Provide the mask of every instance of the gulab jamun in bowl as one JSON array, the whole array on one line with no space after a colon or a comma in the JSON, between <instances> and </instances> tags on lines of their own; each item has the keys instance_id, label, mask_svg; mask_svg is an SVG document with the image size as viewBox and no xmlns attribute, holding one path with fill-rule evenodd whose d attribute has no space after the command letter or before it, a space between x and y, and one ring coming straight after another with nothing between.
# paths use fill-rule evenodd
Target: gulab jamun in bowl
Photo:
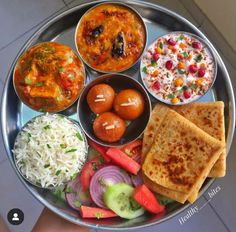
<instances>
[{"instance_id":1,"label":"gulab jamun in bowl","mask_svg":"<svg viewBox=\"0 0 236 232\"><path fill-rule=\"evenodd\" d=\"M88 84L84 89L79 99L77 112L78 112L79 123L86 134L90 139L104 146L120 146L131 142L139 137L143 132L149 120L151 111L151 103L148 95L144 87L136 80L124 74L106 74L97 78Z\"/></svg>"}]
</instances>

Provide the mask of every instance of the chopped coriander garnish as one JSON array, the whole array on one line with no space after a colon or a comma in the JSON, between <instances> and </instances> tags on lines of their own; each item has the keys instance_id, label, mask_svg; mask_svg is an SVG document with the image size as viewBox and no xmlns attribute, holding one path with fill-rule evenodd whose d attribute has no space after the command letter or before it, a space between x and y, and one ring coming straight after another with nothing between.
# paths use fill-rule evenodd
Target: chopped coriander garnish
<instances>
[{"instance_id":1,"label":"chopped coriander garnish","mask_svg":"<svg viewBox=\"0 0 236 232\"><path fill-rule=\"evenodd\" d=\"M47 145L47 146L50 150L51 146L48 144Z\"/></svg>"},{"instance_id":2,"label":"chopped coriander garnish","mask_svg":"<svg viewBox=\"0 0 236 232\"><path fill-rule=\"evenodd\" d=\"M57 170L56 175L57 177L61 172L61 170Z\"/></svg>"},{"instance_id":3,"label":"chopped coriander garnish","mask_svg":"<svg viewBox=\"0 0 236 232\"><path fill-rule=\"evenodd\" d=\"M130 156L131 158L132 154L129 149L125 149L125 153L129 156Z\"/></svg>"},{"instance_id":4,"label":"chopped coriander garnish","mask_svg":"<svg viewBox=\"0 0 236 232\"><path fill-rule=\"evenodd\" d=\"M81 206L81 202L77 200L76 199L73 203L75 207L79 208Z\"/></svg>"},{"instance_id":5,"label":"chopped coriander garnish","mask_svg":"<svg viewBox=\"0 0 236 232\"><path fill-rule=\"evenodd\" d=\"M160 42L159 46L162 50L163 48L163 44L164 43Z\"/></svg>"},{"instance_id":6,"label":"chopped coriander garnish","mask_svg":"<svg viewBox=\"0 0 236 232\"><path fill-rule=\"evenodd\" d=\"M200 62L201 61L203 57L202 58L202 54L200 54L196 57L195 61L196 59L196 62Z\"/></svg>"},{"instance_id":7,"label":"chopped coriander garnish","mask_svg":"<svg viewBox=\"0 0 236 232\"><path fill-rule=\"evenodd\" d=\"M182 54L186 59L188 57L188 53L187 52L183 52Z\"/></svg>"},{"instance_id":8,"label":"chopped coriander garnish","mask_svg":"<svg viewBox=\"0 0 236 232\"><path fill-rule=\"evenodd\" d=\"M80 133L78 132L77 131L76 136L80 141L83 141L83 139Z\"/></svg>"},{"instance_id":9,"label":"chopped coriander garnish","mask_svg":"<svg viewBox=\"0 0 236 232\"><path fill-rule=\"evenodd\" d=\"M38 87L39 87L43 86L43 82L37 82L35 86Z\"/></svg>"},{"instance_id":10,"label":"chopped coriander garnish","mask_svg":"<svg viewBox=\"0 0 236 232\"><path fill-rule=\"evenodd\" d=\"M60 144L60 147L63 149L67 147L65 144Z\"/></svg>"},{"instance_id":11,"label":"chopped coriander garnish","mask_svg":"<svg viewBox=\"0 0 236 232\"><path fill-rule=\"evenodd\" d=\"M167 78L171 77L168 75L170 75L168 71L167 76Z\"/></svg>"},{"instance_id":12,"label":"chopped coriander garnish","mask_svg":"<svg viewBox=\"0 0 236 232\"><path fill-rule=\"evenodd\" d=\"M73 63L73 58L71 57L69 57L67 61L68 65L69 64Z\"/></svg>"},{"instance_id":13,"label":"chopped coriander garnish","mask_svg":"<svg viewBox=\"0 0 236 232\"><path fill-rule=\"evenodd\" d=\"M41 157L40 153L36 151L37 155L41 158Z\"/></svg>"},{"instance_id":14,"label":"chopped coriander garnish","mask_svg":"<svg viewBox=\"0 0 236 232\"><path fill-rule=\"evenodd\" d=\"M32 137L31 133L27 133L28 142L27 140L28 144L30 141L31 136Z\"/></svg>"},{"instance_id":15,"label":"chopped coriander garnish","mask_svg":"<svg viewBox=\"0 0 236 232\"><path fill-rule=\"evenodd\" d=\"M182 35L178 37L177 40L178 41L180 41L184 39L183 35Z\"/></svg>"},{"instance_id":16,"label":"chopped coriander garnish","mask_svg":"<svg viewBox=\"0 0 236 232\"><path fill-rule=\"evenodd\" d=\"M151 66L155 67L157 64L157 62L152 60L151 62Z\"/></svg>"},{"instance_id":17,"label":"chopped coriander garnish","mask_svg":"<svg viewBox=\"0 0 236 232\"><path fill-rule=\"evenodd\" d=\"M73 73L70 73L68 76L68 77L72 82L75 78L75 77Z\"/></svg>"},{"instance_id":18,"label":"chopped coriander garnish","mask_svg":"<svg viewBox=\"0 0 236 232\"><path fill-rule=\"evenodd\" d=\"M65 68L63 67L59 67L59 70L58 68L59 73L61 73L65 72Z\"/></svg>"},{"instance_id":19,"label":"chopped coriander garnish","mask_svg":"<svg viewBox=\"0 0 236 232\"><path fill-rule=\"evenodd\" d=\"M198 85L196 84L192 84L190 87L193 89L197 89L198 87Z\"/></svg>"},{"instance_id":20,"label":"chopped coriander garnish","mask_svg":"<svg viewBox=\"0 0 236 232\"><path fill-rule=\"evenodd\" d=\"M75 173L71 176L71 180L74 180L77 176L79 174Z\"/></svg>"},{"instance_id":21,"label":"chopped coriander garnish","mask_svg":"<svg viewBox=\"0 0 236 232\"><path fill-rule=\"evenodd\" d=\"M74 189L72 187L68 186L67 187L65 190L66 193L75 193Z\"/></svg>"},{"instance_id":22,"label":"chopped coriander garnish","mask_svg":"<svg viewBox=\"0 0 236 232\"><path fill-rule=\"evenodd\" d=\"M50 167L50 164L46 164L45 166L44 164L44 168L46 168Z\"/></svg>"},{"instance_id":23,"label":"chopped coriander garnish","mask_svg":"<svg viewBox=\"0 0 236 232\"><path fill-rule=\"evenodd\" d=\"M43 127L45 130L52 128L49 126L51 125L47 125Z\"/></svg>"},{"instance_id":24,"label":"chopped coriander garnish","mask_svg":"<svg viewBox=\"0 0 236 232\"><path fill-rule=\"evenodd\" d=\"M66 153L74 152L78 150L74 148L74 149L67 150Z\"/></svg>"},{"instance_id":25,"label":"chopped coriander garnish","mask_svg":"<svg viewBox=\"0 0 236 232\"><path fill-rule=\"evenodd\" d=\"M184 70L178 69L178 73L181 74L185 74L187 72Z\"/></svg>"},{"instance_id":26,"label":"chopped coriander garnish","mask_svg":"<svg viewBox=\"0 0 236 232\"><path fill-rule=\"evenodd\" d=\"M26 164L25 160L21 160L20 163L20 165L21 163L24 167Z\"/></svg>"},{"instance_id":27,"label":"chopped coriander garnish","mask_svg":"<svg viewBox=\"0 0 236 232\"><path fill-rule=\"evenodd\" d=\"M145 65L142 69L142 72L146 73L147 74L148 74L147 69L147 67Z\"/></svg>"},{"instance_id":28,"label":"chopped coriander garnish","mask_svg":"<svg viewBox=\"0 0 236 232\"><path fill-rule=\"evenodd\" d=\"M96 212L95 215L97 219L99 219L103 217L103 213L101 212Z\"/></svg>"},{"instance_id":29,"label":"chopped coriander garnish","mask_svg":"<svg viewBox=\"0 0 236 232\"><path fill-rule=\"evenodd\" d=\"M32 81L28 78L26 76L25 81L26 84L31 84Z\"/></svg>"},{"instance_id":30,"label":"chopped coriander garnish","mask_svg":"<svg viewBox=\"0 0 236 232\"><path fill-rule=\"evenodd\" d=\"M169 94L166 96L170 99L173 99L175 96L173 94Z\"/></svg>"}]
</instances>

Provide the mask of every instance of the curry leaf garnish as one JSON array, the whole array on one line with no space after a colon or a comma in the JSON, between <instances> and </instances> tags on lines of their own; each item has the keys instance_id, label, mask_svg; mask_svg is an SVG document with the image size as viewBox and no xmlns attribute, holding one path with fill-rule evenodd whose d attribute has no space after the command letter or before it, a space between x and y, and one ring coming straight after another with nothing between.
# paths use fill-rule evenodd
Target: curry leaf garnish
<instances>
[{"instance_id":1,"label":"curry leaf garnish","mask_svg":"<svg viewBox=\"0 0 236 232\"><path fill-rule=\"evenodd\" d=\"M46 164L45 166L44 164L44 168L46 168L50 167L50 164Z\"/></svg>"},{"instance_id":2,"label":"curry leaf garnish","mask_svg":"<svg viewBox=\"0 0 236 232\"><path fill-rule=\"evenodd\" d=\"M62 149L66 148L66 145L64 144L60 144L60 146Z\"/></svg>"},{"instance_id":3,"label":"curry leaf garnish","mask_svg":"<svg viewBox=\"0 0 236 232\"><path fill-rule=\"evenodd\" d=\"M30 141L31 136L32 137L31 133L27 133L28 142L27 140L28 144Z\"/></svg>"}]
</instances>

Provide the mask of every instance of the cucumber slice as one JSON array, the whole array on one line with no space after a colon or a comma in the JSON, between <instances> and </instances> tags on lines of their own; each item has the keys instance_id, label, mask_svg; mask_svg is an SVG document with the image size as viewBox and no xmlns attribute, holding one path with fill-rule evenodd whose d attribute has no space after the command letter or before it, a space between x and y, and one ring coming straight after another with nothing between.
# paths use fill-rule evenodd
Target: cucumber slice
<instances>
[{"instance_id":1,"label":"cucumber slice","mask_svg":"<svg viewBox=\"0 0 236 232\"><path fill-rule=\"evenodd\" d=\"M127 219L131 219L136 218L143 214L144 214L144 209L134 200L133 195L134 188L124 183L119 183L109 186L107 186L103 196L104 200L105 203L108 208L112 210L118 215L123 218Z\"/></svg>"}]
</instances>

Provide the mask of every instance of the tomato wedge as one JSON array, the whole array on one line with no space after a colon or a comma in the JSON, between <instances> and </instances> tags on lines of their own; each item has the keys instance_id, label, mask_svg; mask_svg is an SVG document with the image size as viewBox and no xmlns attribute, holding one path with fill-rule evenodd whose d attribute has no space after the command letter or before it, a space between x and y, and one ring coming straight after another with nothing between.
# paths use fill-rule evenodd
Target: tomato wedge
<instances>
[{"instance_id":1,"label":"tomato wedge","mask_svg":"<svg viewBox=\"0 0 236 232\"><path fill-rule=\"evenodd\" d=\"M85 164L85 165L81 171L80 178L82 189L85 191L89 188L91 179L95 172L104 165L104 160L102 156L96 156Z\"/></svg>"},{"instance_id":2,"label":"tomato wedge","mask_svg":"<svg viewBox=\"0 0 236 232\"><path fill-rule=\"evenodd\" d=\"M101 145L100 145L93 141L89 139L88 140L88 144L100 154L102 155L106 163L108 163L112 160L106 155L106 152L108 149L109 148Z\"/></svg>"},{"instance_id":3,"label":"tomato wedge","mask_svg":"<svg viewBox=\"0 0 236 232\"><path fill-rule=\"evenodd\" d=\"M83 218L98 218L96 219L105 218L116 217L117 215L117 214L110 210L94 207L82 206L81 206L80 209L80 213Z\"/></svg>"},{"instance_id":4,"label":"tomato wedge","mask_svg":"<svg viewBox=\"0 0 236 232\"><path fill-rule=\"evenodd\" d=\"M116 148L109 148L106 153L106 154L114 163L128 171L133 174L137 175L137 174L141 167L140 164L139 164L131 158L127 156L124 152Z\"/></svg>"},{"instance_id":5,"label":"tomato wedge","mask_svg":"<svg viewBox=\"0 0 236 232\"><path fill-rule=\"evenodd\" d=\"M140 139L138 139L124 146L121 150L134 160L139 163L141 163L141 156L142 144L142 140Z\"/></svg>"},{"instance_id":6,"label":"tomato wedge","mask_svg":"<svg viewBox=\"0 0 236 232\"><path fill-rule=\"evenodd\" d=\"M144 185L139 186L134 190L134 194L133 196L136 201L144 208L149 211L156 214L161 212L165 210L165 206L164 205L160 205L156 199L153 193L143 184Z\"/></svg>"}]
</instances>

